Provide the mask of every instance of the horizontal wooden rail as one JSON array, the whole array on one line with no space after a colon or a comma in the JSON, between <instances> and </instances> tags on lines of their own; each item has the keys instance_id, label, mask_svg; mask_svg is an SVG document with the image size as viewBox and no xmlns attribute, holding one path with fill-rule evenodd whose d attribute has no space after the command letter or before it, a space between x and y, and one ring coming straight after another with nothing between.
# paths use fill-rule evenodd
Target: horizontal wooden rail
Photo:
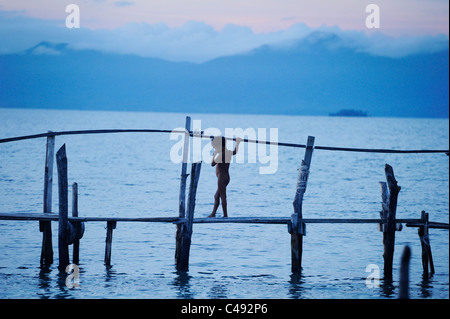
<instances>
[{"instance_id":1,"label":"horizontal wooden rail","mask_svg":"<svg viewBox=\"0 0 450 319\"><path fill-rule=\"evenodd\" d=\"M6 138L0 139L0 144L4 143L37 138L50 137L68 135L99 134L124 133L185 133L185 130L144 129L98 129L96 130L78 130L66 131L50 132L30 135ZM338 151L356 152L375 153L408 154L417 153L444 153L449 155L449 149L423 150L405 150L383 149L352 148L344 147L322 146L316 146L313 148L317 150ZM267 141L244 138L243 142L251 143L270 144L287 147L300 148L307 148L304 144L291 143ZM196 137L207 138L209 139L215 136L205 135L201 132L200 133L189 131L190 136ZM236 140L236 137L224 137L228 140Z\"/></svg>"},{"instance_id":2,"label":"horizontal wooden rail","mask_svg":"<svg viewBox=\"0 0 450 319\"><path fill-rule=\"evenodd\" d=\"M81 222L133 222L160 222L173 223L179 221L179 217L154 217L134 218L112 217L68 217L68 221ZM34 221L58 221L59 219L58 214L50 213L16 213L12 214L4 213L0 213L0 220L11 220Z\"/></svg>"},{"instance_id":3,"label":"horizontal wooden rail","mask_svg":"<svg viewBox=\"0 0 450 319\"><path fill-rule=\"evenodd\" d=\"M23 136L15 137L0 139L0 143L4 143L23 140L40 138L52 136L74 135L97 134L125 133L168 133L175 132L184 133L184 131L161 130L159 129L99 129L97 130L83 130L65 131L51 132Z\"/></svg>"},{"instance_id":4,"label":"horizontal wooden rail","mask_svg":"<svg viewBox=\"0 0 450 319\"><path fill-rule=\"evenodd\" d=\"M243 217L239 218L194 218L193 223L240 223L263 224L286 224L292 219L289 217ZM358 224L369 223L377 224L386 222L386 220L378 219L361 219L341 218L337 219L323 218L306 218L300 220L304 223L313 223L348 224ZM397 219L395 223L417 223L419 224L423 221L420 219ZM184 222L181 220L174 223L179 223Z\"/></svg>"},{"instance_id":5,"label":"horizontal wooden rail","mask_svg":"<svg viewBox=\"0 0 450 319\"><path fill-rule=\"evenodd\" d=\"M155 222L181 224L185 222L186 218L172 217L142 217L138 218L128 217L68 217L68 221L79 222ZM231 218L194 218L193 223L201 224L224 223L236 223L259 224L286 224L290 221L290 217L235 217ZM59 214L51 213L0 213L0 220L44 221L59 221ZM342 224L370 224L385 223L386 221L382 219L369 219L347 218L307 218L302 220L303 223L317 224L321 223ZM396 219L395 223L404 223L409 227L419 227L423 225L422 219ZM429 228L449 229L449 223L429 222Z\"/></svg>"},{"instance_id":6,"label":"horizontal wooden rail","mask_svg":"<svg viewBox=\"0 0 450 319\"><path fill-rule=\"evenodd\" d=\"M428 222L427 228L441 229L449 229L449 225L448 223L434 222ZM408 227L423 227L424 224L422 220L420 221L422 222L407 222L406 225Z\"/></svg>"}]
</instances>

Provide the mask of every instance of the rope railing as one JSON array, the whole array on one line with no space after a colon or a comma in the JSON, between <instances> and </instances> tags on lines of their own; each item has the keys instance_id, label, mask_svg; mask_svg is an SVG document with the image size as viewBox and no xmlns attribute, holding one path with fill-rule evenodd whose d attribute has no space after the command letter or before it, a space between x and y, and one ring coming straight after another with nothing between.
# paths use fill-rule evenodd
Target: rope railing
<instances>
[{"instance_id":1,"label":"rope railing","mask_svg":"<svg viewBox=\"0 0 450 319\"><path fill-rule=\"evenodd\" d=\"M186 130L173 130L151 129L99 129L95 130L78 130L49 132L37 134L20 136L0 139L0 144L5 143L52 136L75 135L98 134L125 133L186 133ZM344 147L322 146L314 146L315 150L337 151L354 152L377 153L404 154L445 153L448 157L449 153L449 149L417 149L407 150L385 149L356 148ZM301 148L306 148L305 144L278 142L260 140L245 138L241 141L248 143L256 143L270 145L274 145L286 147ZM211 139L216 136L206 135L200 132L189 131L190 136ZM237 137L225 137L226 140L231 140L235 141Z\"/></svg>"}]
</instances>

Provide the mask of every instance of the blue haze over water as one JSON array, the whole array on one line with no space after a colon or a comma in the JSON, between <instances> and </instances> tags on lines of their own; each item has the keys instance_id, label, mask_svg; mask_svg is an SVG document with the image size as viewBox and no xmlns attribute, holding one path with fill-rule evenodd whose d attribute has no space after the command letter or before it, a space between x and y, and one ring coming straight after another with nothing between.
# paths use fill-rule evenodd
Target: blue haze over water
<instances>
[{"instance_id":1,"label":"blue haze over water","mask_svg":"<svg viewBox=\"0 0 450 319\"><path fill-rule=\"evenodd\" d=\"M309 224L304 240L303 271L300 277L292 276L290 269L290 236L285 225L213 224L194 224L189 273L177 273L174 266L175 226L171 224L136 223L118 223L113 236L112 268L108 269L103 265L106 223L88 222L80 247L80 288L68 289L57 269L57 224L53 222L54 263L48 272L40 271L39 263L42 236L37 222L0 221L0 298L327 298L396 298L398 294L398 275L401 252L405 245L411 246L410 283L411 298L449 298L449 236L447 230L429 230L436 273L429 281L422 278L421 252L417 229L405 227L396 234L393 284L376 288L365 287L366 265L377 264L382 274L383 258L382 234L375 224ZM172 163L169 154L176 141L171 141L168 134L129 133L56 137L56 150L65 142L68 159L69 184L79 183L79 216L97 216L144 217L177 216L181 165ZM314 150L302 215L306 218L378 218L382 206L378 181L385 181L384 164L390 164L402 189L399 195L397 218L419 218L421 210L429 212L431 221L449 222L449 160L445 154L375 154ZM316 136L316 145L367 148L418 149L449 149L449 119L361 118L215 114L189 114L193 120L202 120L202 128L217 127L223 132L227 128L278 128L278 141L305 144L308 135ZM259 163L233 163L230 170L231 181L228 187L228 209L230 217L287 217L291 215L298 171L305 150L280 147L278 153L278 171L271 175L259 175ZM30 109L0 109L0 138L64 130L131 128L173 129L184 126L186 113L170 113L48 110ZM42 212L45 138L0 144L0 212ZM211 212L216 184L214 169L203 163L197 194L196 217L205 217ZM57 180L55 168L52 211L58 211ZM240 151L247 152L247 144Z\"/></svg>"}]
</instances>

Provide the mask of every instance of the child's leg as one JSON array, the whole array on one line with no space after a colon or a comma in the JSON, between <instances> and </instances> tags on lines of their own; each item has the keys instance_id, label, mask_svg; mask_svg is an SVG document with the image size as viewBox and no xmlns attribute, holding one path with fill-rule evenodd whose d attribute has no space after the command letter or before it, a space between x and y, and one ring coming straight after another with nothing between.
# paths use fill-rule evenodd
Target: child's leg
<instances>
[{"instance_id":1,"label":"child's leg","mask_svg":"<svg viewBox=\"0 0 450 319\"><path fill-rule=\"evenodd\" d=\"M220 196L222 203L223 213L223 217L228 217L227 210L227 203L226 194L226 190L224 190L224 192L220 194Z\"/></svg>"},{"instance_id":2,"label":"child's leg","mask_svg":"<svg viewBox=\"0 0 450 319\"><path fill-rule=\"evenodd\" d=\"M222 205L223 213L224 217L228 217L227 208L226 189L229 179L227 180L222 181L222 183L219 183L218 191L219 193Z\"/></svg>"},{"instance_id":3,"label":"child's leg","mask_svg":"<svg viewBox=\"0 0 450 319\"><path fill-rule=\"evenodd\" d=\"M214 205L212 213L207 217L215 217L216 213L220 203L220 197L219 190L217 190L214 196Z\"/></svg>"}]
</instances>

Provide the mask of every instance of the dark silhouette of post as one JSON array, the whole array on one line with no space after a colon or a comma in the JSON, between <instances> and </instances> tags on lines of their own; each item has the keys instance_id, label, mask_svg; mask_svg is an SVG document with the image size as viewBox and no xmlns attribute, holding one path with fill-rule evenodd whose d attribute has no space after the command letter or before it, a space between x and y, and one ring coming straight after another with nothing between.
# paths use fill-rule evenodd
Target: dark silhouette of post
<instances>
[{"instance_id":1,"label":"dark silhouette of post","mask_svg":"<svg viewBox=\"0 0 450 319\"><path fill-rule=\"evenodd\" d=\"M409 266L411 254L411 250L409 246L405 246L401 259L400 271L399 286L399 299L409 299Z\"/></svg>"},{"instance_id":2,"label":"dark silhouette of post","mask_svg":"<svg viewBox=\"0 0 450 319\"><path fill-rule=\"evenodd\" d=\"M52 203L52 192L53 170L54 154L55 140L55 136L47 136L46 151L44 182L43 209L43 213L51 213ZM47 267L53 263L53 255L52 238L51 221L40 221L40 229L43 234L40 262L40 267Z\"/></svg>"},{"instance_id":3,"label":"dark silhouette of post","mask_svg":"<svg viewBox=\"0 0 450 319\"><path fill-rule=\"evenodd\" d=\"M180 248L179 254L176 257L176 270L188 270L189 266L189 256L190 252L191 240L193 229L193 222L197 187L200 175L201 162L192 164L191 173L190 184L188 196L188 201L186 217L186 221L182 224L181 232L178 245Z\"/></svg>"},{"instance_id":4,"label":"dark silhouette of post","mask_svg":"<svg viewBox=\"0 0 450 319\"><path fill-rule=\"evenodd\" d=\"M78 184L73 182L72 187L72 216L74 217L78 217ZM79 263L79 239L74 239L73 246L73 252L72 250L73 258L73 263L78 265Z\"/></svg>"},{"instance_id":5,"label":"dark silhouette of post","mask_svg":"<svg viewBox=\"0 0 450 319\"><path fill-rule=\"evenodd\" d=\"M385 173L388 187L389 191L389 199L387 205L387 212L385 228L383 234L383 240L384 250L383 254L384 262L384 278L388 280L392 280L392 270L394 251L395 244L396 218L397 201L399 192L400 192L401 188L397 183L395 178L393 169L390 165L386 164L385 167Z\"/></svg>"},{"instance_id":6,"label":"dark silhouette of post","mask_svg":"<svg viewBox=\"0 0 450 319\"><path fill-rule=\"evenodd\" d=\"M186 212L185 203L186 195L186 186L187 178L188 174L186 174L189 151L189 147L190 135L189 133L191 125L191 119L188 115L186 118L185 129L186 130L182 154L183 158L181 175L179 195L179 218L185 218ZM175 262L178 264L177 260L180 258L182 238L183 229L184 225L182 224L177 224L176 227L177 228L176 233Z\"/></svg>"},{"instance_id":7,"label":"dark silhouette of post","mask_svg":"<svg viewBox=\"0 0 450 319\"><path fill-rule=\"evenodd\" d=\"M302 161L298 177L296 193L293 203L294 208L294 212L288 225L288 230L291 235L291 269L293 273L301 273L302 256L303 237L306 233L305 225L302 221L302 207L303 197L306 190L307 181L308 179L315 138L309 135L307 142L304 158Z\"/></svg>"},{"instance_id":8,"label":"dark silhouette of post","mask_svg":"<svg viewBox=\"0 0 450 319\"><path fill-rule=\"evenodd\" d=\"M67 161L65 143L58 151L56 154L58 177L59 208L59 217L58 240L59 264L58 268L60 272L64 272L69 263L68 235L68 189L67 166Z\"/></svg>"},{"instance_id":9,"label":"dark silhouette of post","mask_svg":"<svg viewBox=\"0 0 450 319\"><path fill-rule=\"evenodd\" d=\"M106 267L110 267L111 265L112 242L113 235L113 231L116 227L117 222L115 221L107 221L107 228L105 250L105 254L104 263Z\"/></svg>"}]
</instances>

